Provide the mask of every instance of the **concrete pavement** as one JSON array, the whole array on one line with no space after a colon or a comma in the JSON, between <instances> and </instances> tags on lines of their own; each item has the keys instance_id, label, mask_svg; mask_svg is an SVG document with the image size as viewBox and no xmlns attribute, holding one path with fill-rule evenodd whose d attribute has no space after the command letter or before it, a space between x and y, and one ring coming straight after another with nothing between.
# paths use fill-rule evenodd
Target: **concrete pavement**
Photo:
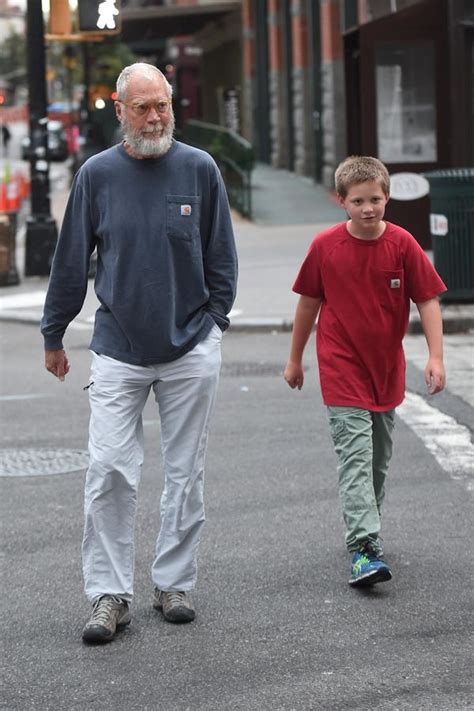
<instances>
[{"instance_id":1,"label":"concrete pavement","mask_svg":"<svg viewBox=\"0 0 474 711\"><path fill-rule=\"evenodd\" d=\"M472 502L462 481L453 481L410 428L397 417L396 443L384 516L384 542L395 580L360 593L348 587L349 559L343 546L343 527L337 495L335 459L320 395L313 351L308 348L306 385L301 392L292 391L282 382L281 369L287 354L289 333L230 333L223 339L223 370L210 437L206 477L206 524L199 556L199 581L194 596L198 615L193 625L168 625L151 606L150 568L159 520L159 497L163 481L158 414L152 397L144 411L146 451L140 490L136 534L135 594L132 625L107 647L84 647L79 636L90 609L82 593L80 550L84 471L33 476L12 476L1 479L0 518L2 525L2 593L3 690L0 708L10 711L220 711L464 711L472 706L471 536ZM72 370L63 384L44 371L37 329L18 323L2 323L2 446L24 453L46 448L60 460L66 448L81 452L87 447L88 398L83 389L89 374L88 333L74 330L67 337Z\"/></svg>"},{"instance_id":2,"label":"concrete pavement","mask_svg":"<svg viewBox=\"0 0 474 711\"><path fill-rule=\"evenodd\" d=\"M315 234L329 225L344 219L344 214L330 193L307 178L300 177L286 171L275 170L259 163L253 175L254 221L249 221L232 212L239 254L240 270L238 294L231 316L231 328L243 330L290 330L297 298L290 289L302 260ZM17 267L21 276L21 283L17 286L0 289L0 319L38 323L42 313L42 299L47 287L47 278L24 277L24 229L17 234ZM65 166L52 164L51 169L51 203L52 213L60 228L69 189L69 174ZM442 304L445 333L464 332L474 327L474 304ZM84 307L76 322L77 326L90 324L98 304L91 282ZM420 333L419 313L413 305L410 317L409 333Z\"/></svg>"}]
</instances>

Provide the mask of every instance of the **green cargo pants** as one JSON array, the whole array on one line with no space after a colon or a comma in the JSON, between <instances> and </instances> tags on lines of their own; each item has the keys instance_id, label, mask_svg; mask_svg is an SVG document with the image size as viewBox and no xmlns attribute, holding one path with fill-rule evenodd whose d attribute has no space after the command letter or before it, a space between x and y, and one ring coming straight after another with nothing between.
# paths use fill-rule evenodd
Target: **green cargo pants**
<instances>
[{"instance_id":1,"label":"green cargo pants","mask_svg":"<svg viewBox=\"0 0 474 711\"><path fill-rule=\"evenodd\" d=\"M385 492L385 481L392 452L392 435L395 411L375 412L353 407L328 406L330 428L338 460L338 485L343 514L346 526L346 544L349 551L357 550L361 542L370 539L378 552L382 553L381 545L378 540L381 524L381 508Z\"/></svg>"}]
</instances>

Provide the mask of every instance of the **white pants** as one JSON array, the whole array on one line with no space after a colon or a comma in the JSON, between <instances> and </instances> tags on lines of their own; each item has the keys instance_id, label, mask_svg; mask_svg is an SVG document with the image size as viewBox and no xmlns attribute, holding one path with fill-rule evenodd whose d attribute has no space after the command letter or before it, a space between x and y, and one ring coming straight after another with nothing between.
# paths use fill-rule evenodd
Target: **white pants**
<instances>
[{"instance_id":1,"label":"white pants","mask_svg":"<svg viewBox=\"0 0 474 711\"><path fill-rule=\"evenodd\" d=\"M161 423L161 445L164 467L164 487L160 503L161 522L152 569L152 584L165 591L188 591L194 588L197 575L197 549L205 518L203 493L205 456L209 420L217 389L221 360L221 331L216 324L207 337L183 357L169 363L147 366L136 366L93 353L89 393L91 412L89 435L90 462L85 485L85 525L83 543L83 569L86 596L91 601L104 594L114 594L130 602L133 594L134 550L134 531L137 495L144 450L142 412L151 388L154 392Z\"/></svg>"}]
</instances>

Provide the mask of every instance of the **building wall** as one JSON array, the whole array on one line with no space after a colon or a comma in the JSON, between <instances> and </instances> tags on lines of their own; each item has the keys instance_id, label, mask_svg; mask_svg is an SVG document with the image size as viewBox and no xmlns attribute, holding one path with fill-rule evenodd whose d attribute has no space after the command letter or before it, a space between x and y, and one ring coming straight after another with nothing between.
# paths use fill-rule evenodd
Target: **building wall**
<instances>
[{"instance_id":1,"label":"building wall","mask_svg":"<svg viewBox=\"0 0 474 711\"><path fill-rule=\"evenodd\" d=\"M271 149L271 165L276 168L287 168L288 156L288 147L286 141L286 108L288 100L284 81L283 66L282 21L281 0L268 0L268 28L269 50L269 73L270 113L269 117Z\"/></svg>"},{"instance_id":2,"label":"building wall","mask_svg":"<svg viewBox=\"0 0 474 711\"><path fill-rule=\"evenodd\" d=\"M7 0L0 0L0 43L12 34L19 34L25 32L25 23L23 14L19 8L8 5Z\"/></svg>"},{"instance_id":3,"label":"building wall","mask_svg":"<svg viewBox=\"0 0 474 711\"><path fill-rule=\"evenodd\" d=\"M345 155L345 107L341 20L339 0L320 0L318 18L314 0L267 0L268 73L269 101L268 115L270 139L270 162L273 167L292 170L301 175L314 176L316 172L316 147L314 110L315 96L321 85L322 103L320 119L323 127L323 139L319 159L322 163L322 182L332 188L334 168ZM255 44L257 8L262 0L242 0L244 101L243 106L243 133L251 142L257 131L255 111L259 111L259 97L255 95L255 85L262 82L261 69L255 57L259 54ZM319 21L321 36L316 42L310 29L310 22L315 22ZM319 47L321 47L321 70L319 70Z\"/></svg>"},{"instance_id":4,"label":"building wall","mask_svg":"<svg viewBox=\"0 0 474 711\"><path fill-rule=\"evenodd\" d=\"M473 48L474 44L474 0L399 0L395 3L376 0L359 0L354 47L357 51L356 61L348 54L347 71L349 92L355 76L361 87L359 120L347 126L355 128L349 135L350 150L377 154L393 172L425 172L442 168L472 166L474 161L474 142L472 135L474 96ZM389 85L376 84L382 75L381 68L398 66L399 76L386 74ZM392 62L380 56L380 49L391 47ZM390 122L377 119L388 115L392 116ZM346 45L351 42L350 33L345 36ZM394 49L400 54L397 60Z\"/></svg>"},{"instance_id":5,"label":"building wall","mask_svg":"<svg viewBox=\"0 0 474 711\"><path fill-rule=\"evenodd\" d=\"M314 152L312 106L312 95L310 83L309 58L309 42L306 10L307 6L304 0L292 0L292 38L293 52L292 61L293 109L294 143L294 171L301 175L310 175L314 174L313 165Z\"/></svg>"},{"instance_id":6,"label":"building wall","mask_svg":"<svg viewBox=\"0 0 474 711\"><path fill-rule=\"evenodd\" d=\"M242 90L241 113L242 118L241 127L241 133L249 142L254 143L255 136L252 107L254 106L256 97L255 78L255 33L253 8L251 0L242 0L242 59L243 63L242 72Z\"/></svg>"},{"instance_id":7,"label":"building wall","mask_svg":"<svg viewBox=\"0 0 474 711\"><path fill-rule=\"evenodd\" d=\"M323 157L322 182L328 188L334 188L334 171L339 162L344 158L346 151L345 128L345 91L340 5L338 0L321 0L321 73L322 95Z\"/></svg>"}]
</instances>

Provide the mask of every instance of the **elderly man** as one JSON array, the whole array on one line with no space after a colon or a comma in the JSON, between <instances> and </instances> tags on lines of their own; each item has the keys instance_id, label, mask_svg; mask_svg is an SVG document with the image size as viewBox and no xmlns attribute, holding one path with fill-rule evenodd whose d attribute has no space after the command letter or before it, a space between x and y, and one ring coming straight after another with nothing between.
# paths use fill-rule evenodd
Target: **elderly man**
<instances>
[{"instance_id":1,"label":"elderly man","mask_svg":"<svg viewBox=\"0 0 474 711\"><path fill-rule=\"evenodd\" d=\"M162 73L152 65L139 63L124 68L117 81L116 112L125 141L89 159L75 176L55 254L42 322L46 369L62 381L70 369L62 341L67 325L79 313L85 297L90 254L96 247L98 256L95 289L99 301L91 344L92 363L89 393L91 413L89 436L90 462L85 485L85 528L83 542L83 570L86 594L92 605L92 614L82 633L86 643L106 642L131 621L129 606L133 596L134 532L137 492L143 459L142 410L152 388L161 419L161 443L164 466L164 487L160 505L161 522L152 569L153 605L172 623L191 622L196 614L188 593L195 587L197 550L204 521L203 482L208 425L218 383L221 339L236 292L237 260L227 197L220 174L210 155L173 140L172 89Z\"/></svg>"}]
</instances>

